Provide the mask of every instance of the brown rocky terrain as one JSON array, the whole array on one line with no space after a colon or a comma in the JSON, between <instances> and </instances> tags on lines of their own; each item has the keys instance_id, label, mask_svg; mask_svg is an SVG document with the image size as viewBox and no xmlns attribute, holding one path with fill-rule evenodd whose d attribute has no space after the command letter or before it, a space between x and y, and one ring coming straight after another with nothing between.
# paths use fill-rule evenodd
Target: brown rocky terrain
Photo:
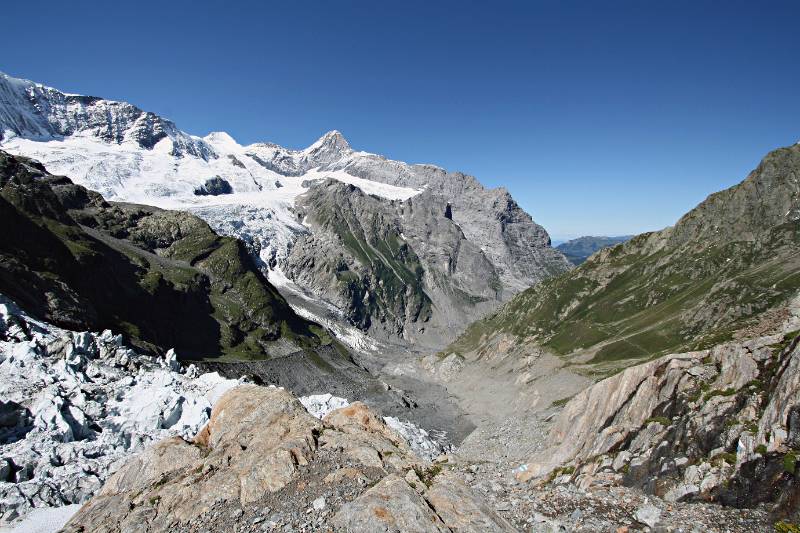
<instances>
[{"instance_id":1,"label":"brown rocky terrain","mask_svg":"<svg viewBox=\"0 0 800 533\"><path fill-rule=\"evenodd\" d=\"M356 403L328 414L321 422L309 414L295 397L281 388L244 385L227 392L214 407L209 423L191 442L176 438L164 440L127 461L65 527L67 532L199 531L282 530L293 531L335 530L340 531L513 531L513 527L478 497L456 476L443 471L443 465L425 463L410 450L407 443L362 403Z\"/></svg>"}]
</instances>

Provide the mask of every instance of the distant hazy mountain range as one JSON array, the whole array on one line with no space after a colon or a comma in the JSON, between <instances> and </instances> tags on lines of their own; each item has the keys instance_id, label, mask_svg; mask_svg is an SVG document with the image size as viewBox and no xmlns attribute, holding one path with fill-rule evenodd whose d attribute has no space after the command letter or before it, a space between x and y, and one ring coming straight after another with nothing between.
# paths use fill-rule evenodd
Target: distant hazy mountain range
<instances>
[{"instance_id":1,"label":"distant hazy mountain range","mask_svg":"<svg viewBox=\"0 0 800 533\"><path fill-rule=\"evenodd\" d=\"M575 266L579 265L600 249L607 248L626 241L632 238L632 235L610 237L606 236L584 236L561 243L556 246Z\"/></svg>"}]
</instances>

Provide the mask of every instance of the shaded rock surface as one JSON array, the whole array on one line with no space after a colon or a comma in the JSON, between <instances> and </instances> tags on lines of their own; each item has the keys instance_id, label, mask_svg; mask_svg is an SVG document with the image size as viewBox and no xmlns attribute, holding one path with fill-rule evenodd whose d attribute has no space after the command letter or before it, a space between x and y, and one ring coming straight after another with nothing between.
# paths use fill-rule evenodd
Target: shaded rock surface
<instances>
[{"instance_id":1,"label":"shaded rock surface","mask_svg":"<svg viewBox=\"0 0 800 533\"><path fill-rule=\"evenodd\" d=\"M203 196L209 195L214 196L233 193L233 189L230 183L224 179L218 176L209 179L201 186L194 190L194 195Z\"/></svg>"},{"instance_id":2,"label":"shaded rock surface","mask_svg":"<svg viewBox=\"0 0 800 533\"><path fill-rule=\"evenodd\" d=\"M183 357L196 358L227 356L251 358L285 354L321 345L321 330L297 315L261 273L242 241L215 234L206 223L191 214L129 204L109 204L99 194L74 184L66 178L51 175L37 162L0 151L0 242L0 290L33 315L63 327L75 329L111 329L125 333L127 338L144 349L162 352L174 346Z\"/></svg>"}]
</instances>

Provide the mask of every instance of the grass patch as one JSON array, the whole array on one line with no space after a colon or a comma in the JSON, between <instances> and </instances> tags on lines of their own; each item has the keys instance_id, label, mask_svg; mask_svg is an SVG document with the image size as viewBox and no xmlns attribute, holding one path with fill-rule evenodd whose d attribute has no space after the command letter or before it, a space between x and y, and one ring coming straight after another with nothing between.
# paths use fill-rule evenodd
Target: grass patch
<instances>
[{"instance_id":1,"label":"grass patch","mask_svg":"<svg viewBox=\"0 0 800 533\"><path fill-rule=\"evenodd\" d=\"M705 402L716 396L722 396L726 397L735 395L737 392L737 390L732 388L728 388L724 389L718 389L712 390L706 393L703 397Z\"/></svg>"},{"instance_id":2,"label":"grass patch","mask_svg":"<svg viewBox=\"0 0 800 533\"><path fill-rule=\"evenodd\" d=\"M575 395L567 397L552 402L551 407L564 407L574 396Z\"/></svg>"},{"instance_id":3,"label":"grass patch","mask_svg":"<svg viewBox=\"0 0 800 533\"><path fill-rule=\"evenodd\" d=\"M790 474L794 475L796 471L797 465L797 456L795 452L789 452L784 455L783 462L783 467L784 471Z\"/></svg>"},{"instance_id":4,"label":"grass patch","mask_svg":"<svg viewBox=\"0 0 800 533\"><path fill-rule=\"evenodd\" d=\"M665 427L669 427L672 423L671 419L661 416L657 416L646 419L643 425L645 427L652 423L658 423Z\"/></svg>"}]
</instances>

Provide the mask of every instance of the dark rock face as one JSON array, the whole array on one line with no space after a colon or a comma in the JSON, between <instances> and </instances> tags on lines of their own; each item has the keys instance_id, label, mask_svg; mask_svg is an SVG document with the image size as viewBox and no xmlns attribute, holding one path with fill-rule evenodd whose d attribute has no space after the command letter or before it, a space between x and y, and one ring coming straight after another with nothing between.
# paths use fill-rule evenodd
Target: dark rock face
<instances>
[{"instance_id":1,"label":"dark rock face","mask_svg":"<svg viewBox=\"0 0 800 533\"><path fill-rule=\"evenodd\" d=\"M229 182L218 176L206 180L203 186L195 189L194 194L200 196L212 195L213 196L228 194L232 194L233 189Z\"/></svg>"},{"instance_id":2,"label":"dark rock face","mask_svg":"<svg viewBox=\"0 0 800 533\"><path fill-rule=\"evenodd\" d=\"M132 341L147 349L163 350L174 347L184 357L215 357L221 355L253 359L318 346L321 339L309 329L315 327L297 316L259 271L242 241L217 235L203 221L193 215L128 204L109 204L98 194L71 183L67 178L49 175L39 163L0 152L0 249L0 292L17 301L29 313L60 326L75 329L110 329L127 332Z\"/></svg>"}]
</instances>

